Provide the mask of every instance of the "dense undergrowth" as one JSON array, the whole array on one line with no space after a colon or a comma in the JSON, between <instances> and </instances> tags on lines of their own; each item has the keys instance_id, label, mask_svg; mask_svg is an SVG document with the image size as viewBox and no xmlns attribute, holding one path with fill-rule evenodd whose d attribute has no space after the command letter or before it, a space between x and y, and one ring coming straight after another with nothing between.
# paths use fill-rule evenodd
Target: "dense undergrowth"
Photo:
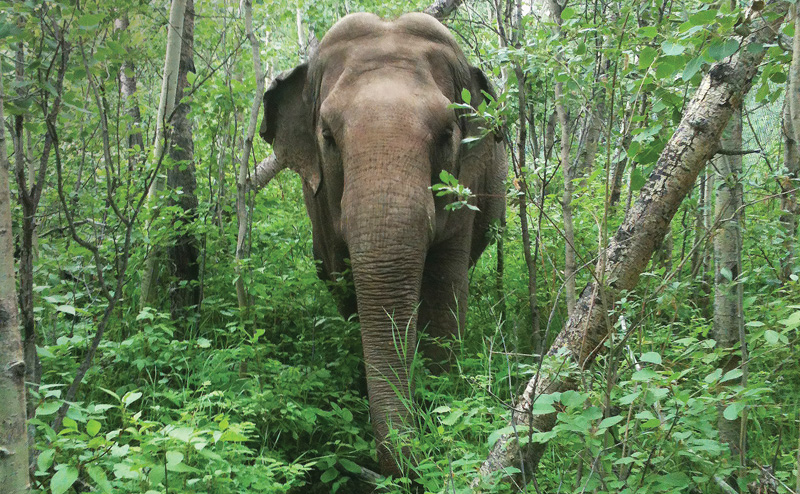
<instances>
[{"instance_id":1,"label":"dense undergrowth","mask_svg":"<svg viewBox=\"0 0 800 494\"><path fill-rule=\"evenodd\" d=\"M102 307L75 282L58 275L74 268L45 256L37 275L43 343L40 352L44 374L36 415L39 491L63 492L62 485L107 492L187 493L290 492L349 492L359 486L360 466L376 470L366 397L358 322L341 318L325 285L317 279L310 255L309 225L300 204L298 180L288 175L257 199L248 285L255 300L252 314L240 314L231 288L233 271L209 268L229 257L227 240L213 225L205 230L205 296L199 318L176 325L164 311L123 309L114 321L60 434L54 434L48 425L93 333L93 323ZM746 387L726 387L725 382L740 376L741 369L722 376L710 331L708 296L683 273L670 278L662 266L645 275L640 289L618 301L627 326L618 323L606 356L586 374L575 374L580 391L540 397L533 413L559 411L557 427L549 433L518 431L522 440L552 443L535 477L541 492L716 492L715 478L729 479L739 461L718 438L717 414L748 416L747 476L738 480L744 486L766 468L788 486L793 483L795 437L800 383L796 363L800 317L800 293L797 282L779 285L772 270L756 257L749 261L745 300L750 357ZM512 212L505 241L504 319L498 301L495 246L491 246L471 274L471 307L455 365L448 375L432 376L418 358L415 364L415 417L419 434L394 440L410 442L416 476L428 492L466 492L490 446L504 430L514 396L540 364L532 354L524 265ZM541 285L541 307L549 310L558 292L558 280L545 280ZM564 318L559 304L543 325L551 340ZM548 237L544 259L560 250L558 237ZM761 225L748 228L747 243L756 242ZM388 481L402 488L403 479Z\"/></svg>"}]
</instances>

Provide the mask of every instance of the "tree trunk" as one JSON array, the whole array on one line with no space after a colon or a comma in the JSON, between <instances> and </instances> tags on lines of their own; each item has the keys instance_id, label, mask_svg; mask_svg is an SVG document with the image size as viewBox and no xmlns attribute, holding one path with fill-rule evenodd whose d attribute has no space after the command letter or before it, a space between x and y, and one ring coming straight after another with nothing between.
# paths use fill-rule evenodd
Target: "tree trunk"
<instances>
[{"instance_id":1,"label":"tree trunk","mask_svg":"<svg viewBox=\"0 0 800 494\"><path fill-rule=\"evenodd\" d=\"M135 65L129 51L129 55L120 67L119 74L120 86L122 98L126 107L126 112L131 120L128 130L128 146L132 151L137 149L140 154L144 149L144 143L142 134L141 117L137 94L137 82L135 74ZM126 14L115 20L115 30L122 32L127 31L129 24L129 20ZM132 168L136 160L134 156L129 157L129 164Z\"/></svg>"},{"instance_id":2,"label":"tree trunk","mask_svg":"<svg viewBox=\"0 0 800 494\"><path fill-rule=\"evenodd\" d=\"M187 78L189 72L194 72L193 54L194 28L194 0L187 0L185 10L177 85L175 98L176 106L171 120L172 132L169 147L169 154L173 164L167 171L167 185L170 191L181 191L176 200L172 195L169 203L180 208L181 214L176 220L180 221L180 227L173 222L174 239L167 249L169 268L171 274L170 291L170 312L173 321L189 324L193 310L199 303L200 291L199 282L199 246L192 227L196 221L198 201L195 193L196 185L192 124L189 114L191 110L190 101L184 100L184 93L189 86Z\"/></svg>"},{"instance_id":3,"label":"tree trunk","mask_svg":"<svg viewBox=\"0 0 800 494\"><path fill-rule=\"evenodd\" d=\"M248 187L248 165L258 118L265 88L264 73L261 61L259 44L254 32L252 22L252 0L243 0L246 29L246 34L250 42L257 85L251 108L251 112L243 147L242 154L239 160L239 169L237 183L237 213L238 229L235 266L237 275L236 284L237 298L240 309L247 309L250 304L245 286L242 265L243 259L249 255L246 242L248 219L247 203Z\"/></svg>"},{"instance_id":4,"label":"tree trunk","mask_svg":"<svg viewBox=\"0 0 800 494\"><path fill-rule=\"evenodd\" d=\"M746 342L744 338L743 287L741 281L742 228L741 217L743 202L743 188L741 180L743 156L734 154L715 157L714 164L718 177L715 207L719 228L714 235L713 245L715 265L713 334L718 346L724 353L720 366L724 374L739 367L746 359ZM721 439L728 444L732 452L739 455L744 466L745 449L741 418L730 420L723 418L721 406L718 424ZM727 151L740 151L742 147L742 109L737 107L721 142L721 147ZM743 384L746 378L729 380L726 384ZM741 345L741 353L736 349L737 343Z\"/></svg>"},{"instance_id":5,"label":"tree trunk","mask_svg":"<svg viewBox=\"0 0 800 494\"><path fill-rule=\"evenodd\" d=\"M168 25L167 44L160 99L157 117L155 143L153 160L156 167L162 162L169 137L166 124L174 110L181 50L186 0L172 0ZM158 261L161 255L161 247L153 243L144 267L140 288L140 309L151 303L158 265ZM164 176L159 175L151 186L148 195L148 203L153 211L153 217L157 216L157 205L158 199L165 186L166 181ZM147 229L151 230L152 218L147 224Z\"/></svg>"},{"instance_id":6,"label":"tree trunk","mask_svg":"<svg viewBox=\"0 0 800 494\"><path fill-rule=\"evenodd\" d=\"M581 369L587 368L604 348L616 296L620 291L633 289L668 229L671 220L705 164L717 151L719 139L735 108L740 105L765 54L765 50L747 50L751 43L765 44L772 42L788 9L788 3L773 1L765 7L771 15L749 11L742 16L744 26L752 24L751 34L742 41L742 47L733 57L712 65L684 112L683 118L661 154L640 195L607 247L605 271L595 273L602 283L592 282L584 289L574 312L548 352L553 365L543 366L554 371L535 375L519 398L512 416L512 424L518 431L527 425L530 431L550 431L555 423L555 414L533 416L530 412L535 399L542 394L576 388L576 379L559 375L556 370L571 361ZM522 473L504 477L520 485L524 484L525 472L534 472L544 450L544 445L530 442L524 447L520 447L514 434L505 434L498 440L480 470L482 478L510 466L517 467ZM473 484L477 486L481 478L477 478Z\"/></svg>"},{"instance_id":7,"label":"tree trunk","mask_svg":"<svg viewBox=\"0 0 800 494\"><path fill-rule=\"evenodd\" d=\"M781 201L781 207L782 213L780 219L785 231L785 254L781 260L781 275L784 281L792 274L794 259L794 244L797 234L798 216L800 212L797 189L800 185L800 153L798 149L800 142L800 29L795 29L793 41L793 56L789 71L788 86L784 108L784 163L786 170L786 175L780 179L780 186L782 190ZM792 15L796 26L800 26L800 10L795 5L792 9Z\"/></svg>"},{"instance_id":8,"label":"tree trunk","mask_svg":"<svg viewBox=\"0 0 800 494\"><path fill-rule=\"evenodd\" d=\"M29 491L28 454L28 444L26 430L25 364L17 317L18 311L14 268L11 199L9 180L10 167L6 150L3 83L0 77L0 397L0 483L7 494L21 494Z\"/></svg>"}]
</instances>

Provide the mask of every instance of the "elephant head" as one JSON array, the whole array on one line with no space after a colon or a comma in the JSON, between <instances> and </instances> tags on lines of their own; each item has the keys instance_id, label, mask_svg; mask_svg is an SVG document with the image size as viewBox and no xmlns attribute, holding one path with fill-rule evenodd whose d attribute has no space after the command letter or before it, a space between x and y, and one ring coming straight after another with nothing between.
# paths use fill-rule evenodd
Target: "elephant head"
<instances>
[{"instance_id":1,"label":"elephant head","mask_svg":"<svg viewBox=\"0 0 800 494\"><path fill-rule=\"evenodd\" d=\"M344 259L350 259L364 352L371 416L383 473L398 474L398 452L385 440L390 426L408 430L412 389L407 372L416 347L417 318L437 337L455 333L464 319L468 267L485 247L488 223L504 213L505 154L492 135L475 145L462 144L462 139L478 134L478 128L450 106L461 101L464 88L470 92L473 106L492 92L482 71L470 66L449 31L433 18L424 14L407 14L390 23L370 14L353 14L342 19L325 35L311 61L277 77L264 96L264 117L259 134L272 145L278 163L301 174L306 205L312 222L315 257L321 261L320 275L324 278L345 270ZM446 198L435 198L430 188L445 169L478 194L478 213L469 209L446 211ZM433 345L432 357L441 357ZM345 301L341 306L346 313L349 304Z\"/></svg>"}]
</instances>

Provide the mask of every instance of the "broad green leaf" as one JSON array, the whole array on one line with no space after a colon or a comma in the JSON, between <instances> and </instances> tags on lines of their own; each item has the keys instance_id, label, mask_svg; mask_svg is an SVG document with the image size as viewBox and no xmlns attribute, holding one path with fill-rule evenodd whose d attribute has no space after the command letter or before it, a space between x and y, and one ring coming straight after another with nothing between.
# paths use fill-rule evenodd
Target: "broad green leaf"
<instances>
[{"instance_id":1,"label":"broad green leaf","mask_svg":"<svg viewBox=\"0 0 800 494\"><path fill-rule=\"evenodd\" d=\"M321 475L320 480L324 483L328 483L332 481L338 477L338 472L334 467L330 467L332 468L329 468Z\"/></svg>"},{"instance_id":2,"label":"broad green leaf","mask_svg":"<svg viewBox=\"0 0 800 494\"><path fill-rule=\"evenodd\" d=\"M661 46L663 54L669 56L674 56L681 55L685 51L686 47L680 44L667 41L664 41Z\"/></svg>"},{"instance_id":3,"label":"broad green leaf","mask_svg":"<svg viewBox=\"0 0 800 494\"><path fill-rule=\"evenodd\" d=\"M71 487L78 478L79 472L77 468L71 465L69 465L57 471L51 479L50 486L52 494L63 494Z\"/></svg>"},{"instance_id":4,"label":"broad green leaf","mask_svg":"<svg viewBox=\"0 0 800 494\"><path fill-rule=\"evenodd\" d=\"M635 381L646 382L658 377L658 374L653 370L649 368L646 368L639 371L633 372L632 380Z\"/></svg>"},{"instance_id":5,"label":"broad green leaf","mask_svg":"<svg viewBox=\"0 0 800 494\"><path fill-rule=\"evenodd\" d=\"M690 485L690 478L685 473L681 472L673 472L660 477L658 481L664 484L675 489L681 489L686 487Z\"/></svg>"},{"instance_id":6,"label":"broad green leaf","mask_svg":"<svg viewBox=\"0 0 800 494\"><path fill-rule=\"evenodd\" d=\"M571 7L567 7L562 10L561 15L562 20L569 20L575 17L576 13L575 9Z\"/></svg>"},{"instance_id":7,"label":"broad green leaf","mask_svg":"<svg viewBox=\"0 0 800 494\"><path fill-rule=\"evenodd\" d=\"M455 410L442 420L442 424L447 426L451 426L455 424L461 417L464 414L463 410Z\"/></svg>"},{"instance_id":8,"label":"broad green leaf","mask_svg":"<svg viewBox=\"0 0 800 494\"><path fill-rule=\"evenodd\" d=\"M765 339L769 344L774 345L778 344L780 340L780 335L777 331L767 329L766 331L765 329L764 335Z\"/></svg>"},{"instance_id":9,"label":"broad green leaf","mask_svg":"<svg viewBox=\"0 0 800 494\"><path fill-rule=\"evenodd\" d=\"M744 402L733 402L725 408L723 414L724 418L730 421L734 420L738 417L740 413L746 406Z\"/></svg>"},{"instance_id":10,"label":"broad green leaf","mask_svg":"<svg viewBox=\"0 0 800 494\"><path fill-rule=\"evenodd\" d=\"M46 402L37 407L36 412L36 416L45 416L50 415L54 413L61 407L61 403L57 402L51 402Z\"/></svg>"},{"instance_id":11,"label":"broad green leaf","mask_svg":"<svg viewBox=\"0 0 800 494\"><path fill-rule=\"evenodd\" d=\"M566 407L573 407L581 405L587 398L587 396L574 390L569 390L562 393L561 398L561 403Z\"/></svg>"},{"instance_id":12,"label":"broad green leaf","mask_svg":"<svg viewBox=\"0 0 800 494\"><path fill-rule=\"evenodd\" d=\"M796 329L794 328L800 327L800 311L796 311L787 318L779 321L779 323L785 326L789 330Z\"/></svg>"},{"instance_id":13,"label":"broad green leaf","mask_svg":"<svg viewBox=\"0 0 800 494\"><path fill-rule=\"evenodd\" d=\"M60 305L56 307L57 311L72 315L76 315L76 311L74 306L68 305Z\"/></svg>"},{"instance_id":14,"label":"broad green leaf","mask_svg":"<svg viewBox=\"0 0 800 494\"><path fill-rule=\"evenodd\" d=\"M703 61L701 57L695 57L687 63L681 78L685 81L688 81L697 74L702 67Z\"/></svg>"},{"instance_id":15,"label":"broad green leaf","mask_svg":"<svg viewBox=\"0 0 800 494\"><path fill-rule=\"evenodd\" d=\"M43 472L48 470L52 464L55 452L55 449L46 449L39 454L37 458L37 465L39 470Z\"/></svg>"},{"instance_id":16,"label":"broad green leaf","mask_svg":"<svg viewBox=\"0 0 800 494\"><path fill-rule=\"evenodd\" d=\"M689 16L689 22L693 25L703 25L711 23L716 18L718 11L715 9L711 9L698 12Z\"/></svg>"},{"instance_id":17,"label":"broad green leaf","mask_svg":"<svg viewBox=\"0 0 800 494\"><path fill-rule=\"evenodd\" d=\"M101 427L101 423L95 420L89 420L89 421L86 426L86 432L91 436L95 436L100 431Z\"/></svg>"},{"instance_id":18,"label":"broad green leaf","mask_svg":"<svg viewBox=\"0 0 800 494\"><path fill-rule=\"evenodd\" d=\"M721 41L716 41L708 47L708 54L715 60L719 61L734 54L739 49L739 42L735 39L730 39L723 42Z\"/></svg>"},{"instance_id":19,"label":"broad green leaf","mask_svg":"<svg viewBox=\"0 0 800 494\"><path fill-rule=\"evenodd\" d=\"M169 467L174 466L182 462L184 458L184 454L178 451L171 450L166 452L166 465Z\"/></svg>"},{"instance_id":20,"label":"broad green leaf","mask_svg":"<svg viewBox=\"0 0 800 494\"><path fill-rule=\"evenodd\" d=\"M604 419L599 423L598 428L602 429L610 427L624 420L624 417L620 415L615 415L617 416L608 417Z\"/></svg>"},{"instance_id":21,"label":"broad green leaf","mask_svg":"<svg viewBox=\"0 0 800 494\"><path fill-rule=\"evenodd\" d=\"M338 461L342 466L346 470L352 473L356 474L360 474L362 470L360 466L348 459L344 458L339 458Z\"/></svg>"},{"instance_id":22,"label":"broad green leaf","mask_svg":"<svg viewBox=\"0 0 800 494\"><path fill-rule=\"evenodd\" d=\"M727 372L726 372L724 376L720 379L720 382L724 382L740 378L743 374L743 373L742 369L733 369Z\"/></svg>"},{"instance_id":23,"label":"broad green leaf","mask_svg":"<svg viewBox=\"0 0 800 494\"><path fill-rule=\"evenodd\" d=\"M662 362L662 358L658 353L654 352L647 352L642 355L640 359L642 361L660 365Z\"/></svg>"},{"instance_id":24,"label":"broad green leaf","mask_svg":"<svg viewBox=\"0 0 800 494\"><path fill-rule=\"evenodd\" d=\"M108 480L106 475L103 469L96 465L89 465L86 467L86 471L90 477L95 483L97 488L104 493L113 493L113 488Z\"/></svg>"},{"instance_id":25,"label":"broad green leaf","mask_svg":"<svg viewBox=\"0 0 800 494\"><path fill-rule=\"evenodd\" d=\"M349 410L345 408L344 410L343 408L340 414L343 420L348 423L353 421L353 416L351 411Z\"/></svg>"},{"instance_id":26,"label":"broad green leaf","mask_svg":"<svg viewBox=\"0 0 800 494\"><path fill-rule=\"evenodd\" d=\"M641 395L641 391L636 391L634 392L626 395L622 397L618 400L621 405L628 405L634 401Z\"/></svg>"},{"instance_id":27,"label":"broad green leaf","mask_svg":"<svg viewBox=\"0 0 800 494\"><path fill-rule=\"evenodd\" d=\"M649 46L643 48L639 54L639 69L645 69L651 65L657 56L657 51L653 48Z\"/></svg>"},{"instance_id":28,"label":"broad green leaf","mask_svg":"<svg viewBox=\"0 0 800 494\"><path fill-rule=\"evenodd\" d=\"M129 406L140 398L141 398L142 394L141 392L130 392L126 393L122 400L122 401L125 406L126 407L130 407Z\"/></svg>"},{"instance_id":29,"label":"broad green leaf","mask_svg":"<svg viewBox=\"0 0 800 494\"><path fill-rule=\"evenodd\" d=\"M465 104L469 105L471 101L471 95L470 91L466 88L464 88L461 93L462 100Z\"/></svg>"}]
</instances>

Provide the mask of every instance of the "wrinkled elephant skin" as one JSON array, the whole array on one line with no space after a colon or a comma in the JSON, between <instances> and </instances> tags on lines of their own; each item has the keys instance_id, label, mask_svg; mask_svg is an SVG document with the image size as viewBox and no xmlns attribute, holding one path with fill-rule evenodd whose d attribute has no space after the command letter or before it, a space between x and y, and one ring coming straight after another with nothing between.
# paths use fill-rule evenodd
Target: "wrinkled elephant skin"
<instances>
[{"instance_id":1,"label":"wrinkled elephant skin","mask_svg":"<svg viewBox=\"0 0 800 494\"><path fill-rule=\"evenodd\" d=\"M371 417L378 446L378 457L383 474L400 474L401 454L386 438L390 426L412 433L409 405L413 390L407 374L416 347L417 327L427 329L421 346L425 355L442 368L446 367L450 350L435 342L453 338L464 325L468 284L468 270L487 245L489 225L503 217L507 165L500 137L492 133L476 142L462 143L464 138L481 135L479 125L448 106L462 101L463 88L471 93L470 103L476 107L493 92L483 72L469 65L450 32L428 14L408 14L388 23L371 14L353 14L342 19L326 34L312 60L278 76L265 94L261 136L272 144L278 162L302 175L305 203L313 226L313 251L320 264L320 277L331 280L348 268L344 259L350 259L355 295L340 297L340 310L345 314L357 308L361 326ZM463 208L452 211L444 210L451 197L436 197L429 187L438 182L441 170L447 170L476 195L470 200L480 211Z\"/></svg>"}]
</instances>

